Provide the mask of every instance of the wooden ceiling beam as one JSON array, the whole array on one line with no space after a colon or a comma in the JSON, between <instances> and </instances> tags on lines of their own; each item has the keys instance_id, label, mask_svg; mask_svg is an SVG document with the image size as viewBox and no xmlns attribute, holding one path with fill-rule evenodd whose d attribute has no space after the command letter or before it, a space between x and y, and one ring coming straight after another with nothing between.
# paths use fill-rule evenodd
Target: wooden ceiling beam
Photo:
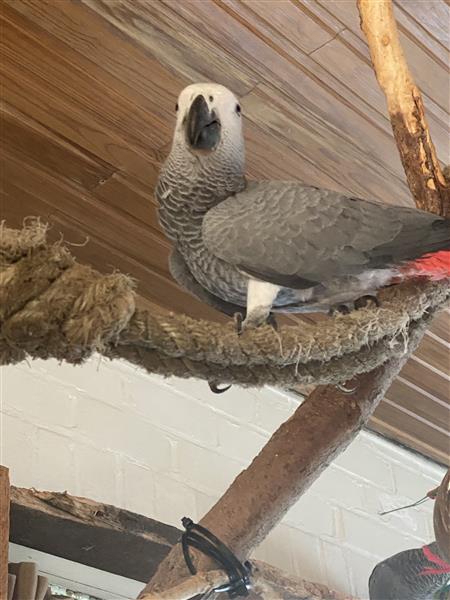
<instances>
[{"instance_id":1,"label":"wooden ceiling beam","mask_svg":"<svg viewBox=\"0 0 450 600\"><path fill-rule=\"evenodd\" d=\"M138 581L145 582L154 574L159 563L169 552L171 548L180 538L180 530L146 517L110 505L63 493L41 492L35 490L11 486L11 521L9 538L11 542Z\"/></svg>"}]
</instances>

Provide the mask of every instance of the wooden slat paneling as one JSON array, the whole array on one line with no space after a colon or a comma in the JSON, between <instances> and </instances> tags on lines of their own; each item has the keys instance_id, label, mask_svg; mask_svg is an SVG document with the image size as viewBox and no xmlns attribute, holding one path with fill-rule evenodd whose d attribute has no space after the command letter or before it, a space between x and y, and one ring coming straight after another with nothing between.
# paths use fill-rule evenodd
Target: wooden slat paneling
<instances>
[{"instance_id":1,"label":"wooden slat paneling","mask_svg":"<svg viewBox=\"0 0 450 600\"><path fill-rule=\"evenodd\" d=\"M426 394L406 379L398 378L392 385L386 395L390 402L401 408L409 410L438 428L448 431L449 425L449 405L430 395Z\"/></svg>"},{"instance_id":2,"label":"wooden slat paneling","mask_svg":"<svg viewBox=\"0 0 450 600\"><path fill-rule=\"evenodd\" d=\"M384 435L392 440L397 441L423 454L444 465L450 465L450 438L445 434L416 419L415 417L383 402L379 407L377 411L377 415L372 418L369 425L373 430Z\"/></svg>"},{"instance_id":3,"label":"wooden slat paneling","mask_svg":"<svg viewBox=\"0 0 450 600\"><path fill-rule=\"evenodd\" d=\"M2 103L1 139L3 145L16 154L22 155L32 164L49 173L56 173L77 183L85 189L91 189L110 177L114 172L115 168L102 160L78 148L46 127L19 112L12 107Z\"/></svg>"},{"instance_id":4,"label":"wooden slat paneling","mask_svg":"<svg viewBox=\"0 0 450 600\"><path fill-rule=\"evenodd\" d=\"M450 5L444 0L395 0L396 4L404 11L416 22L417 26L440 43L448 55L450 51ZM430 43L426 42L427 47ZM396 15L401 14L398 11Z\"/></svg>"}]
</instances>

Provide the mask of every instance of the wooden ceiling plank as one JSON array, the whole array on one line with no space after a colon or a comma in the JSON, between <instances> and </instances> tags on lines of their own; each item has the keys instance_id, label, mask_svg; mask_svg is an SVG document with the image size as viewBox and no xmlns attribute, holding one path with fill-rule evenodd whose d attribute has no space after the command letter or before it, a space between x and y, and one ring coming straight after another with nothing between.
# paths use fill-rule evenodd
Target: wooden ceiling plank
<instances>
[{"instance_id":1,"label":"wooden ceiling plank","mask_svg":"<svg viewBox=\"0 0 450 600\"><path fill-rule=\"evenodd\" d=\"M246 155L247 171L250 178L256 180L271 179L299 180L309 184L344 192L352 192L343 185L342 179L338 179L332 176L307 156L301 152L301 149L292 145L287 152L286 145L276 136L267 131L265 126L261 127L246 118L244 128L246 143ZM245 98L243 104L245 112ZM269 147L271 152L266 152Z\"/></svg>"},{"instance_id":2,"label":"wooden ceiling plank","mask_svg":"<svg viewBox=\"0 0 450 600\"><path fill-rule=\"evenodd\" d=\"M450 354L448 346L430 336L425 336L414 354L418 358L425 362L430 364L433 368L437 369L447 376L450 376ZM450 382L449 384L449 394L450 392Z\"/></svg>"},{"instance_id":3,"label":"wooden ceiling plank","mask_svg":"<svg viewBox=\"0 0 450 600\"><path fill-rule=\"evenodd\" d=\"M434 430L424 427L417 428L417 424L414 419L403 413L384 403L381 403L377 410L378 414L374 415L369 422L368 428L379 433L395 442L399 442L412 449L446 466L450 465L449 455L449 446L446 436L440 434L434 436Z\"/></svg>"},{"instance_id":4,"label":"wooden ceiling plank","mask_svg":"<svg viewBox=\"0 0 450 600\"><path fill-rule=\"evenodd\" d=\"M421 25L426 22L420 16L418 20L417 8L422 4L422 0L415 2L408 0L394 0L394 11L401 40L406 36L432 58L438 62L442 68L447 69L449 57L449 43L443 45L435 40L427 26ZM336 28L344 28L340 33L340 38L350 32L360 42L353 45L360 50L364 47L363 54L368 56L366 39L362 34L359 22L359 16L356 6L349 1L345 7L337 0L330 1L326 0L318 0L318 2L311 2L311 10L326 12ZM431 12L435 12L431 6L436 6L441 0L431 0L430 5ZM443 20L441 26L445 28L444 23L448 22L448 16L447 21ZM414 7L411 12L406 12L406 7L410 9ZM450 30L447 26L447 37Z\"/></svg>"},{"instance_id":5,"label":"wooden ceiling plank","mask_svg":"<svg viewBox=\"0 0 450 600\"><path fill-rule=\"evenodd\" d=\"M293 46L308 54L332 39L335 34L327 28L322 27L317 21L312 19L308 13L300 11L298 6L289 0L242 0L242 2L235 0L223 0L224 4L231 6L238 12L240 4L248 10L251 18L251 14L259 16L263 20L267 22L285 38L290 41Z\"/></svg>"},{"instance_id":6,"label":"wooden ceiling plank","mask_svg":"<svg viewBox=\"0 0 450 600\"><path fill-rule=\"evenodd\" d=\"M443 428L413 411L406 407L398 404L392 401L386 396L383 400L384 404L388 405L389 407L393 408L410 417L417 423L417 427L424 426L433 430L433 432L442 434L447 440L448 445L450 446L450 433L447 429L443 429Z\"/></svg>"},{"instance_id":7,"label":"wooden ceiling plank","mask_svg":"<svg viewBox=\"0 0 450 600\"><path fill-rule=\"evenodd\" d=\"M407 2L394 0L394 10L397 21L402 32L409 37L414 42L419 45L422 50L438 61L444 69L448 69L448 63L450 59L450 25L450 11L448 11L447 18L446 46L439 40L427 23L429 16L424 20L420 10L420 5L424 2L416 2L409 0ZM433 0L432 5L430 2L430 10L434 16L435 8L443 4L438 0ZM408 4L415 6L408 10ZM442 32L442 24L441 26L440 33Z\"/></svg>"},{"instance_id":8,"label":"wooden ceiling plank","mask_svg":"<svg viewBox=\"0 0 450 600\"><path fill-rule=\"evenodd\" d=\"M344 29L339 35L337 39L341 40L346 45L349 50L358 55L361 60L367 64L367 66L371 68L372 63L368 47L364 39L359 37L349 29ZM426 107L428 120L431 127L435 127L438 125L446 131L448 120L448 110L443 110L426 94L422 90L422 94Z\"/></svg>"},{"instance_id":9,"label":"wooden ceiling plank","mask_svg":"<svg viewBox=\"0 0 450 600\"><path fill-rule=\"evenodd\" d=\"M442 339L445 343L450 343L450 313L447 311L441 311L433 320L430 326L429 330L438 337Z\"/></svg>"},{"instance_id":10,"label":"wooden ceiling plank","mask_svg":"<svg viewBox=\"0 0 450 600\"><path fill-rule=\"evenodd\" d=\"M18 110L60 136L71 141L75 145L119 169L125 169L135 176L145 181L146 174L157 167L157 159L148 154L144 156L129 146L115 135L88 119L69 102L57 101L48 91L45 85L18 69L11 70L4 57L0 63L0 69L2 80L2 98Z\"/></svg>"},{"instance_id":11,"label":"wooden ceiling plank","mask_svg":"<svg viewBox=\"0 0 450 600\"><path fill-rule=\"evenodd\" d=\"M214 42L210 42L183 22L172 23L167 19L160 2L118 2L112 3L107 0L82 0L82 4L89 7L118 30L148 50L158 61L172 72L190 82L202 80L217 81L232 89L240 96L244 95L253 88L257 81L255 77L244 71L239 61L228 54L220 51Z\"/></svg>"},{"instance_id":12,"label":"wooden ceiling plank","mask_svg":"<svg viewBox=\"0 0 450 600\"><path fill-rule=\"evenodd\" d=\"M359 60L346 44L342 43L342 38L339 36L310 55L325 69L329 69L339 81L374 109L383 117L387 117L387 111L385 98L376 82L375 76L372 67L364 61ZM431 113L427 113L431 132L438 156L446 164L450 163L450 140L448 129ZM424 97L427 107L431 112L435 106L437 114L441 112L428 97Z\"/></svg>"},{"instance_id":13,"label":"wooden ceiling plank","mask_svg":"<svg viewBox=\"0 0 450 600\"><path fill-rule=\"evenodd\" d=\"M407 35L402 30L402 25L399 26L399 37L412 72L419 88L425 93L444 110L448 110L448 90L441 84L447 76L445 68L440 61L433 58L427 53ZM355 3L338 0L318 0L319 4L334 16L358 37L363 39L363 35L360 28L358 11ZM396 16L399 11L397 9Z\"/></svg>"},{"instance_id":14,"label":"wooden ceiling plank","mask_svg":"<svg viewBox=\"0 0 450 600\"><path fill-rule=\"evenodd\" d=\"M217 5L213 2L194 3L190 2L176 3L170 2L171 9L206 36L214 35L216 42L239 58L246 69L251 69L266 85L270 85L279 98L283 98L295 106L297 113L305 118L305 122L319 120L327 123L330 130L340 134L342 140L352 144L378 164L392 173L401 175L399 161L391 135L381 130L344 103L316 80L308 69L284 56L276 49L261 39L252 23L241 24L233 14L223 10L224 4ZM221 21L221 30L215 31L214 24Z\"/></svg>"},{"instance_id":15,"label":"wooden ceiling plank","mask_svg":"<svg viewBox=\"0 0 450 600\"><path fill-rule=\"evenodd\" d=\"M103 273L111 273L116 270L131 276L136 280L138 293L152 303L167 310L186 313L195 318L203 318L224 322L226 318L214 310L204 305L181 290L168 274L165 278L149 267L117 250L94 232L89 232L89 238L85 229L78 219L72 218L32 193L10 184L3 194L3 204L5 216L10 227L22 227L24 217L39 214L42 221L50 224L49 241L56 241L61 239L61 233L71 246L71 251L81 263L90 265Z\"/></svg>"},{"instance_id":16,"label":"wooden ceiling plank","mask_svg":"<svg viewBox=\"0 0 450 600\"><path fill-rule=\"evenodd\" d=\"M159 234L153 233L151 229L123 216L114 209L92 197L88 192L84 193L65 182L40 171L17 157L3 151L2 155L4 179L6 190L13 182L18 189L29 192L38 197L59 211L79 223L80 230L88 236L93 235L99 236L120 252L151 267L155 272L168 277L168 259L169 249L167 243L163 243Z\"/></svg>"},{"instance_id":17,"label":"wooden ceiling plank","mask_svg":"<svg viewBox=\"0 0 450 600\"><path fill-rule=\"evenodd\" d=\"M188 84L188 80L174 75L165 68L143 47L136 44L87 6L77 2L62 2L56 3L52 0L22 0L19 4L13 0L5 0L13 10L20 13L28 19L72 49L69 59L73 64L86 68L91 75L99 79L123 97L130 99L139 107L149 111L165 122L173 117L175 100L181 88Z\"/></svg>"},{"instance_id":18,"label":"wooden ceiling plank","mask_svg":"<svg viewBox=\"0 0 450 600\"><path fill-rule=\"evenodd\" d=\"M419 388L409 384L408 380L396 379L386 394L387 398L396 405L404 408L415 413L423 419L427 420L434 425L448 431L450 427L450 406L440 402L436 402L432 397L421 392Z\"/></svg>"},{"instance_id":19,"label":"wooden ceiling plank","mask_svg":"<svg viewBox=\"0 0 450 600\"><path fill-rule=\"evenodd\" d=\"M249 120L264 128L287 147L298 148L299 152L307 156L311 162L320 155L320 165L335 179L339 180L350 193L390 202L395 199L396 203L410 205L411 199L406 187L401 181L387 175L383 168L359 151L351 142L347 142L339 133L332 130L316 115L305 115L298 111L293 103L281 98L271 87L260 84L243 100L243 106Z\"/></svg>"},{"instance_id":20,"label":"wooden ceiling plank","mask_svg":"<svg viewBox=\"0 0 450 600\"><path fill-rule=\"evenodd\" d=\"M425 365L419 362L412 357L406 364L401 371L400 376L407 380L411 381L416 386L423 389L429 394L436 397L443 402L450 405L450 386L448 381L429 368Z\"/></svg>"},{"instance_id":21,"label":"wooden ceiling plank","mask_svg":"<svg viewBox=\"0 0 450 600\"><path fill-rule=\"evenodd\" d=\"M316 0L290 0L301 10L307 14L325 29L333 33L334 36L340 33L345 27L340 23L326 10L320 6Z\"/></svg>"},{"instance_id":22,"label":"wooden ceiling plank","mask_svg":"<svg viewBox=\"0 0 450 600\"><path fill-rule=\"evenodd\" d=\"M162 242L168 246L170 245L160 228L157 213L157 203L152 193L155 183L155 178L149 178L148 190L144 190L134 185L130 180L126 173L116 172L109 179L91 191L93 197L98 199L110 206L123 213L152 228L153 232L160 236Z\"/></svg>"},{"instance_id":23,"label":"wooden ceiling plank","mask_svg":"<svg viewBox=\"0 0 450 600\"><path fill-rule=\"evenodd\" d=\"M307 121L315 115L341 134L341 139L349 140L360 149L360 153L370 157L372 162L389 171L383 180L389 179L393 168L400 177L399 161L391 136L369 122L326 91L301 68L285 59L213 2L153 3L132 2L126 1L119 4L106 4L101 0L87 0L88 4L99 11L118 26L125 28L128 34L153 49L157 43L151 30L151 20L157 20L159 28L167 28L166 36L170 37L170 32L176 30L196 37L200 34L201 44L206 52L211 42L215 46L211 61L218 54L231 56L240 62L242 74L251 74L254 78L265 79L279 95L288 96L295 104L297 110L304 112ZM191 49L186 47L182 65L169 61L168 55L161 59L172 69L182 69L186 62L191 63ZM224 84L223 75L218 69L213 78ZM178 41L181 35L177 33L173 42ZM221 28L217 30L216 23L221 22Z\"/></svg>"},{"instance_id":24,"label":"wooden ceiling plank","mask_svg":"<svg viewBox=\"0 0 450 600\"><path fill-rule=\"evenodd\" d=\"M100 182L109 178L115 170L113 166L71 144L71 142L61 137L15 109L3 103L1 114L1 133L2 143L18 154L25 156L36 166L50 173L56 172L65 177L76 182L86 189L94 188Z\"/></svg>"},{"instance_id":25,"label":"wooden ceiling plank","mask_svg":"<svg viewBox=\"0 0 450 600\"><path fill-rule=\"evenodd\" d=\"M418 23L431 35L448 51L450 47L450 5L444 0L395 0L396 4Z\"/></svg>"},{"instance_id":26,"label":"wooden ceiling plank","mask_svg":"<svg viewBox=\"0 0 450 600\"><path fill-rule=\"evenodd\" d=\"M391 136L391 127L388 119L375 110L355 94L352 89L344 85L336 78L334 74L325 69L311 57L312 51L308 54L304 52L285 37L282 29L278 30L270 20L270 12L266 11L267 20L263 19L261 15L255 14L239 0L226 0L226 6L243 21L252 26L252 31L267 43L276 42L276 46L289 56L295 62L312 78L325 87L331 94L336 96L337 100L344 103L372 124L374 124ZM326 28L329 33L329 38L333 40L337 34ZM295 6L303 12L305 7L297 2ZM253 7L253 1L248 5ZM308 18L310 13L306 11ZM302 13L300 19L304 18ZM288 2L293 6L292 2Z\"/></svg>"},{"instance_id":27,"label":"wooden ceiling plank","mask_svg":"<svg viewBox=\"0 0 450 600\"><path fill-rule=\"evenodd\" d=\"M152 148L158 148L166 143L170 138L170 126L166 119L160 118L148 111L144 111L139 105L133 102L131 97L123 98L115 92L116 79L112 78L108 81L107 72L103 71L103 76L93 76L77 52L75 57L69 47L49 34L42 34L42 30L35 25L24 21L22 16L14 12L5 15L6 9L2 15L3 24L2 31L3 52L2 58L14 73L19 69L44 85L53 98L56 105L62 101L81 110L86 118L114 133L129 145L139 148L141 152L146 153ZM51 63L52 69L46 68ZM45 45L41 42L45 37Z\"/></svg>"}]
</instances>

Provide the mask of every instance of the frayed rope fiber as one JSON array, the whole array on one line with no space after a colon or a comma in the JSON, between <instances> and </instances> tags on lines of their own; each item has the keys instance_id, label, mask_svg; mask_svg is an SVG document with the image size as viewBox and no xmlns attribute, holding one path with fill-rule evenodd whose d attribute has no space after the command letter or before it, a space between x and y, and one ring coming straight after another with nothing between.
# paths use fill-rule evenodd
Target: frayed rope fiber
<instances>
[{"instance_id":1,"label":"frayed rope fiber","mask_svg":"<svg viewBox=\"0 0 450 600\"><path fill-rule=\"evenodd\" d=\"M27 358L54 358L77 364L96 352L110 358L123 358L151 372L168 376L193 377L248 386L339 383L374 368L405 351L410 332L447 303L450 298L450 282L417 281L385 289L380 294L381 307L365 309L322 321L315 325L283 326L277 332L267 326L237 336L233 323L225 325L158 310L153 312L136 309L133 280L122 274L103 275L87 266L78 264L63 242L48 244L46 238L47 227L37 219L28 218L21 230L9 229L3 223L0 230L0 364L16 363Z\"/></svg>"}]
</instances>

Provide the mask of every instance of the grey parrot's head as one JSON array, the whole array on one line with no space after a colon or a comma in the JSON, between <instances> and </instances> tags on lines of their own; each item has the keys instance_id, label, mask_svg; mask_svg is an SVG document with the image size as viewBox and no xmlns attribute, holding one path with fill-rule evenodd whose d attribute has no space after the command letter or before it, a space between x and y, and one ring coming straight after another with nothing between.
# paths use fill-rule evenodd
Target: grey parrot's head
<instances>
[{"instance_id":1,"label":"grey parrot's head","mask_svg":"<svg viewBox=\"0 0 450 600\"><path fill-rule=\"evenodd\" d=\"M197 155L201 160L213 155L220 155L222 160L228 154L232 157L243 156L244 150L241 109L239 101L233 93L224 86L213 83L198 83L190 85L183 89L179 96L176 106L177 118L173 140L173 147L183 148L192 154Z\"/></svg>"}]
</instances>

